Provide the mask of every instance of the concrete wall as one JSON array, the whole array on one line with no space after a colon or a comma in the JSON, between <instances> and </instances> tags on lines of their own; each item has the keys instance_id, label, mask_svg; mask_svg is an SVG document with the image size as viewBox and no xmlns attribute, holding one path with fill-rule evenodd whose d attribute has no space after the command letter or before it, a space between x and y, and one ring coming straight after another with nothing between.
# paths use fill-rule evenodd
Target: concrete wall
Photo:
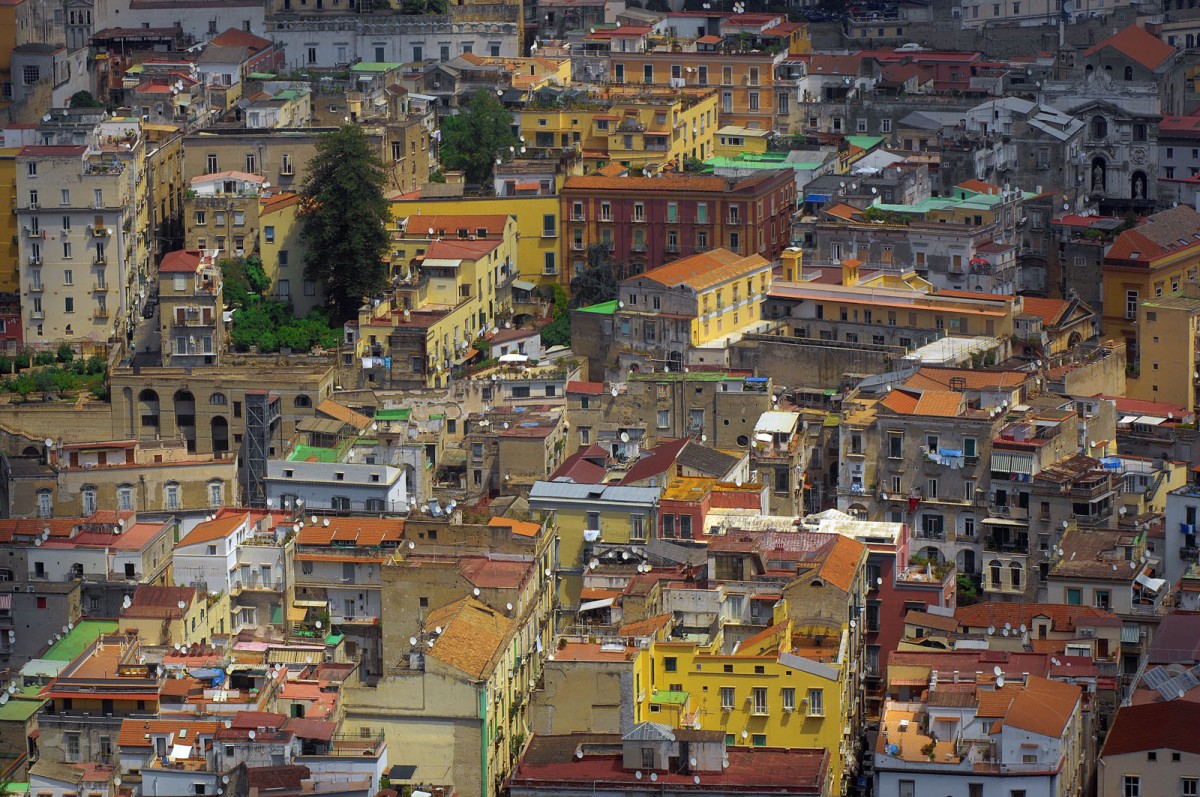
<instances>
[{"instance_id":1,"label":"concrete wall","mask_svg":"<svg viewBox=\"0 0 1200 797\"><path fill-rule=\"evenodd\" d=\"M563 662L547 661L544 666L543 689L535 693L530 708L530 722L532 733L540 735L552 735L578 733L624 734L632 730L633 667L631 663L572 661Z\"/></svg>"},{"instance_id":2,"label":"concrete wall","mask_svg":"<svg viewBox=\"0 0 1200 797\"><path fill-rule=\"evenodd\" d=\"M751 370L760 376L770 377L774 383L784 385L802 385L809 388L841 389L848 374L873 374L890 370L901 351L892 347L790 338L779 336L751 335L730 348L731 368Z\"/></svg>"}]
</instances>

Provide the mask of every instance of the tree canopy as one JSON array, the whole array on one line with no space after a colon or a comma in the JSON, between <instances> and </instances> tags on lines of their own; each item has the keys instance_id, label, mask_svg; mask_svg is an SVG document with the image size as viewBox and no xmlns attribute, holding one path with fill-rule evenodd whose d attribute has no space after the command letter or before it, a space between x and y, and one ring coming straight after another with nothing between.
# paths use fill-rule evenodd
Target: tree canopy
<instances>
[{"instance_id":1,"label":"tree canopy","mask_svg":"<svg viewBox=\"0 0 1200 797\"><path fill-rule=\"evenodd\" d=\"M616 299L618 294L619 282L625 275L611 257L608 247L603 244L593 244L588 249L586 265L576 271L571 281L572 306L583 307Z\"/></svg>"},{"instance_id":2,"label":"tree canopy","mask_svg":"<svg viewBox=\"0 0 1200 797\"><path fill-rule=\"evenodd\" d=\"M568 347L571 343L569 301L565 291L561 285L554 283L547 288L539 289L541 295L553 302L552 321L542 329L541 338L542 343L547 346L563 345Z\"/></svg>"},{"instance_id":3,"label":"tree canopy","mask_svg":"<svg viewBox=\"0 0 1200 797\"><path fill-rule=\"evenodd\" d=\"M518 145L518 139L512 132L513 117L492 92L481 90L473 95L461 113L442 119L440 159L444 169L463 170L466 182L481 185L490 182L495 158L501 152Z\"/></svg>"},{"instance_id":4,"label":"tree canopy","mask_svg":"<svg viewBox=\"0 0 1200 797\"><path fill-rule=\"evenodd\" d=\"M69 99L68 104L70 108L96 108L103 107L103 103L96 99L89 91L82 90L73 94Z\"/></svg>"},{"instance_id":5,"label":"tree canopy","mask_svg":"<svg viewBox=\"0 0 1200 797\"><path fill-rule=\"evenodd\" d=\"M360 127L345 125L340 130L321 136L301 190L304 200L301 238L307 245L304 264L306 279L323 284L327 304L333 321L339 324L355 315L365 298L382 291L388 284L387 268L383 260L389 248L387 225L390 219L389 205L384 195L387 171Z\"/></svg>"}]
</instances>

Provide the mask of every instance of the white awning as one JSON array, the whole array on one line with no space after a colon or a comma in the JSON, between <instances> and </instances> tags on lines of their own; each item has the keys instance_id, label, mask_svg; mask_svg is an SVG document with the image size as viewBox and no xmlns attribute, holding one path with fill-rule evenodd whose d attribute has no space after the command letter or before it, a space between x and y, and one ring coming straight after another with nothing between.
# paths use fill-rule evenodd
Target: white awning
<instances>
[{"instance_id":1,"label":"white awning","mask_svg":"<svg viewBox=\"0 0 1200 797\"><path fill-rule=\"evenodd\" d=\"M192 749L193 748L189 745L174 744L172 748L169 758L173 760L190 758Z\"/></svg>"},{"instance_id":2,"label":"white awning","mask_svg":"<svg viewBox=\"0 0 1200 797\"><path fill-rule=\"evenodd\" d=\"M1165 579L1149 577L1144 573L1139 573L1135 579L1136 583L1156 593L1164 587L1166 583Z\"/></svg>"},{"instance_id":3,"label":"white awning","mask_svg":"<svg viewBox=\"0 0 1200 797\"><path fill-rule=\"evenodd\" d=\"M1135 423L1151 426L1157 426L1166 422L1167 419L1153 416L1141 416L1136 419Z\"/></svg>"},{"instance_id":4,"label":"white awning","mask_svg":"<svg viewBox=\"0 0 1200 797\"><path fill-rule=\"evenodd\" d=\"M991 517L981 518L981 522L985 524L1010 526L1023 527L1028 526L1028 522L1009 518Z\"/></svg>"},{"instance_id":5,"label":"white awning","mask_svg":"<svg viewBox=\"0 0 1200 797\"><path fill-rule=\"evenodd\" d=\"M1030 475L1033 473L1033 458L1027 455L993 451L990 468L992 471Z\"/></svg>"},{"instance_id":6,"label":"white awning","mask_svg":"<svg viewBox=\"0 0 1200 797\"><path fill-rule=\"evenodd\" d=\"M1137 420L1138 416L1132 415L1126 415L1121 417L1121 419L1117 422L1121 425L1128 425L1133 423Z\"/></svg>"},{"instance_id":7,"label":"white awning","mask_svg":"<svg viewBox=\"0 0 1200 797\"><path fill-rule=\"evenodd\" d=\"M499 357L499 362L504 363L526 363L530 358L526 355L512 353L506 354Z\"/></svg>"},{"instance_id":8,"label":"white awning","mask_svg":"<svg viewBox=\"0 0 1200 797\"><path fill-rule=\"evenodd\" d=\"M603 608L611 607L614 602L614 598L606 598L604 599L589 601L582 603L579 609L580 612L593 610Z\"/></svg>"}]
</instances>

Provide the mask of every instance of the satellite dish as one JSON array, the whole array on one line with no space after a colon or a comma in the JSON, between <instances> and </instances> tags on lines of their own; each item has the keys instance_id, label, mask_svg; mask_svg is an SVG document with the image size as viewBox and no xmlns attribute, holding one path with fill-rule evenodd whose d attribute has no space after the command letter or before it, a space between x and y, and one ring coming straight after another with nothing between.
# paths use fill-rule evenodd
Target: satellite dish
<instances>
[{"instance_id":1,"label":"satellite dish","mask_svg":"<svg viewBox=\"0 0 1200 797\"><path fill-rule=\"evenodd\" d=\"M44 443L47 448L52 447L55 441L51 438L49 437L45 439Z\"/></svg>"},{"instance_id":2,"label":"satellite dish","mask_svg":"<svg viewBox=\"0 0 1200 797\"><path fill-rule=\"evenodd\" d=\"M641 771L639 770L635 772L635 778L639 780L641 780L643 776Z\"/></svg>"},{"instance_id":3,"label":"satellite dish","mask_svg":"<svg viewBox=\"0 0 1200 797\"><path fill-rule=\"evenodd\" d=\"M619 436L621 441L622 442L626 443L630 441L630 435L626 432L622 431Z\"/></svg>"},{"instance_id":4,"label":"satellite dish","mask_svg":"<svg viewBox=\"0 0 1200 797\"><path fill-rule=\"evenodd\" d=\"M1003 688L1005 684L1005 680L1003 676L1001 676L996 679L996 688Z\"/></svg>"},{"instance_id":5,"label":"satellite dish","mask_svg":"<svg viewBox=\"0 0 1200 797\"><path fill-rule=\"evenodd\" d=\"M255 739L257 734L255 730L249 730L248 735L249 739L253 740Z\"/></svg>"},{"instance_id":6,"label":"satellite dish","mask_svg":"<svg viewBox=\"0 0 1200 797\"><path fill-rule=\"evenodd\" d=\"M997 664L993 669L994 675L998 677L1002 676L1003 672L1002 668Z\"/></svg>"},{"instance_id":7,"label":"satellite dish","mask_svg":"<svg viewBox=\"0 0 1200 797\"><path fill-rule=\"evenodd\" d=\"M443 632L443 628L440 626L435 626L435 634L439 635Z\"/></svg>"},{"instance_id":8,"label":"satellite dish","mask_svg":"<svg viewBox=\"0 0 1200 797\"><path fill-rule=\"evenodd\" d=\"M618 396L619 392L618 388L614 386L610 391L612 396L614 397Z\"/></svg>"},{"instance_id":9,"label":"satellite dish","mask_svg":"<svg viewBox=\"0 0 1200 797\"><path fill-rule=\"evenodd\" d=\"M507 603L506 606L506 610L508 611L512 611L513 609L513 604L511 603Z\"/></svg>"},{"instance_id":10,"label":"satellite dish","mask_svg":"<svg viewBox=\"0 0 1200 797\"><path fill-rule=\"evenodd\" d=\"M1020 625L1020 630L1021 634L1025 634L1027 631L1027 627L1024 623Z\"/></svg>"},{"instance_id":11,"label":"satellite dish","mask_svg":"<svg viewBox=\"0 0 1200 797\"><path fill-rule=\"evenodd\" d=\"M481 594L479 588L474 588L473 591L473 595L477 597Z\"/></svg>"},{"instance_id":12,"label":"satellite dish","mask_svg":"<svg viewBox=\"0 0 1200 797\"><path fill-rule=\"evenodd\" d=\"M749 735L747 730L743 730L741 733L741 737L744 739L748 737L748 735Z\"/></svg>"}]
</instances>

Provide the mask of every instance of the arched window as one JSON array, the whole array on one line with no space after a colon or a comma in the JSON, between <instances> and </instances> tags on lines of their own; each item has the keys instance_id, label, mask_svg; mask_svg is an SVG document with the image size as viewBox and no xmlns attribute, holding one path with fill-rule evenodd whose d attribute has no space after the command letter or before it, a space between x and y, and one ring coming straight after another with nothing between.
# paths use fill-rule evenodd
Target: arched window
<instances>
[{"instance_id":1,"label":"arched window","mask_svg":"<svg viewBox=\"0 0 1200 797\"><path fill-rule=\"evenodd\" d=\"M89 516L96 512L98 507L97 496L97 491L95 485L86 485L81 489L82 505L82 512L84 516Z\"/></svg>"},{"instance_id":2,"label":"arched window","mask_svg":"<svg viewBox=\"0 0 1200 797\"><path fill-rule=\"evenodd\" d=\"M227 405L227 398L225 394L217 392L210 395L209 402L210 405L221 406Z\"/></svg>"},{"instance_id":3,"label":"arched window","mask_svg":"<svg viewBox=\"0 0 1200 797\"><path fill-rule=\"evenodd\" d=\"M1108 133L1108 124L1106 118L1100 115L1092 117L1091 126L1092 137L1095 139L1103 139L1107 137Z\"/></svg>"},{"instance_id":4,"label":"arched window","mask_svg":"<svg viewBox=\"0 0 1200 797\"><path fill-rule=\"evenodd\" d=\"M129 484L122 484L117 487L117 497L118 509L122 511L131 511L134 509L133 498L133 487Z\"/></svg>"},{"instance_id":5,"label":"arched window","mask_svg":"<svg viewBox=\"0 0 1200 797\"><path fill-rule=\"evenodd\" d=\"M1128 82L1133 80L1133 70L1132 66L1126 66L1124 69L1124 80Z\"/></svg>"},{"instance_id":6,"label":"arched window","mask_svg":"<svg viewBox=\"0 0 1200 797\"><path fill-rule=\"evenodd\" d=\"M303 394L301 394L296 396L293 403L295 408L308 408L312 407L312 402L310 396Z\"/></svg>"},{"instance_id":7,"label":"arched window","mask_svg":"<svg viewBox=\"0 0 1200 797\"><path fill-rule=\"evenodd\" d=\"M53 499L51 490L47 489L41 489L37 491L38 509L38 517L51 517L53 509Z\"/></svg>"}]
</instances>

